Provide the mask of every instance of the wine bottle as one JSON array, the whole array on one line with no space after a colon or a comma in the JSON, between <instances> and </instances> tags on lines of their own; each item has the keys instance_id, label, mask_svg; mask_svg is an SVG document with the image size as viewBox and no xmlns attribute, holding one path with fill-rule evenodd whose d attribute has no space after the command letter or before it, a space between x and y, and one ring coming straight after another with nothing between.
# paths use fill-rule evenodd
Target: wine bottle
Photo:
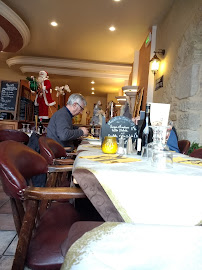
<instances>
[{"instance_id":1,"label":"wine bottle","mask_svg":"<svg viewBox=\"0 0 202 270\"><path fill-rule=\"evenodd\" d=\"M43 129L42 118L40 118L40 120L38 128L38 132L41 136L43 132Z\"/></svg>"},{"instance_id":2,"label":"wine bottle","mask_svg":"<svg viewBox=\"0 0 202 270\"><path fill-rule=\"evenodd\" d=\"M138 135L137 150L137 154L141 154L142 147L148 145L148 143L152 142L153 138L153 132L151 127L150 116L150 104L146 104L145 118L144 119Z\"/></svg>"}]
</instances>

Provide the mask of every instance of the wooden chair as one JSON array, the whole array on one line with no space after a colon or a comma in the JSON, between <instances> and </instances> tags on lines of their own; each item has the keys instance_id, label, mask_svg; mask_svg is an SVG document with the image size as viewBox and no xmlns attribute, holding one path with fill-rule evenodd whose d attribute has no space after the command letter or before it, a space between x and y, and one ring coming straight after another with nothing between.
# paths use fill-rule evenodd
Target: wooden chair
<instances>
[{"instance_id":1,"label":"wooden chair","mask_svg":"<svg viewBox=\"0 0 202 270\"><path fill-rule=\"evenodd\" d=\"M48 170L48 182L51 184L47 184L52 186L56 185L56 178L58 181L57 185L61 185L66 180L68 172L69 173L71 174L73 166L74 160L71 155L67 154L63 146L62 146L57 142L53 139L42 136L43 137L40 137L38 141L40 150L40 154L45 158L49 165ZM50 178L51 176L51 180L49 180Z\"/></svg>"},{"instance_id":2,"label":"wooden chair","mask_svg":"<svg viewBox=\"0 0 202 270\"><path fill-rule=\"evenodd\" d=\"M49 165L65 165L72 164L74 163L75 153L67 153L64 147L54 140L53 139L43 136L39 138L39 140L40 154L46 159Z\"/></svg>"},{"instance_id":3,"label":"wooden chair","mask_svg":"<svg viewBox=\"0 0 202 270\"><path fill-rule=\"evenodd\" d=\"M188 151L190 147L190 141L188 140L179 140L178 143L178 148L179 146L180 153L187 155Z\"/></svg>"},{"instance_id":4,"label":"wooden chair","mask_svg":"<svg viewBox=\"0 0 202 270\"><path fill-rule=\"evenodd\" d=\"M50 270L55 270L59 269L64 260L65 254L62 253L62 246L68 235L69 230L72 224L79 220L79 216L73 205L68 202L53 202L40 218L37 218L40 207L40 202L44 200L55 200L62 199L67 200L73 198L84 198L85 196L81 189L77 188L62 187L52 188L43 187L43 188L27 186L25 179L28 179L34 175L45 173L48 171L48 165L46 161L40 154L21 143L13 141L5 141L0 143L0 176L4 192L10 197L14 221L18 237L18 242L13 263L12 270L23 270L25 264L33 270L38 270L43 269Z\"/></svg>"},{"instance_id":5,"label":"wooden chair","mask_svg":"<svg viewBox=\"0 0 202 270\"><path fill-rule=\"evenodd\" d=\"M200 149L195 149L189 156L197 158L201 158L202 160L202 148L198 148Z\"/></svg>"},{"instance_id":6,"label":"wooden chair","mask_svg":"<svg viewBox=\"0 0 202 270\"><path fill-rule=\"evenodd\" d=\"M140 108L142 100L144 90L144 86L143 88L140 88L137 92L135 100L134 108L133 112L133 116L134 118L138 116L139 116L140 112Z\"/></svg>"},{"instance_id":7,"label":"wooden chair","mask_svg":"<svg viewBox=\"0 0 202 270\"><path fill-rule=\"evenodd\" d=\"M22 131L11 129L3 129L1 130L0 131L0 142L8 140L12 140L26 144L29 142L29 136L25 133Z\"/></svg>"}]
</instances>

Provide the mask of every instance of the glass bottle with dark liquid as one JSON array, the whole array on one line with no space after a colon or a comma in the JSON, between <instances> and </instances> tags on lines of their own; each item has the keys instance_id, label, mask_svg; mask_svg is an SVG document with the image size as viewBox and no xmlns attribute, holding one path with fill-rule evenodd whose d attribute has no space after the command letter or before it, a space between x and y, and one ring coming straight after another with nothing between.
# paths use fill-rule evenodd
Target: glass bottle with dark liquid
<instances>
[{"instance_id":1,"label":"glass bottle with dark liquid","mask_svg":"<svg viewBox=\"0 0 202 270\"><path fill-rule=\"evenodd\" d=\"M141 155L142 147L149 145L147 144L153 141L153 131L151 127L150 116L150 104L147 104L146 106L145 117L144 119L138 135L137 148L137 154L140 155Z\"/></svg>"}]
</instances>

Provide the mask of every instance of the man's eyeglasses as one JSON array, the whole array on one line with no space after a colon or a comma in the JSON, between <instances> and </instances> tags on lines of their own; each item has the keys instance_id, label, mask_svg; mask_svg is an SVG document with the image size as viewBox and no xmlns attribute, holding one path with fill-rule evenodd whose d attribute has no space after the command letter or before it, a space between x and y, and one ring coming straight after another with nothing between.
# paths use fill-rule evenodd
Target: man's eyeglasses
<instances>
[{"instance_id":1,"label":"man's eyeglasses","mask_svg":"<svg viewBox=\"0 0 202 270\"><path fill-rule=\"evenodd\" d=\"M80 108L83 112L84 108L78 103L75 104L79 105Z\"/></svg>"}]
</instances>

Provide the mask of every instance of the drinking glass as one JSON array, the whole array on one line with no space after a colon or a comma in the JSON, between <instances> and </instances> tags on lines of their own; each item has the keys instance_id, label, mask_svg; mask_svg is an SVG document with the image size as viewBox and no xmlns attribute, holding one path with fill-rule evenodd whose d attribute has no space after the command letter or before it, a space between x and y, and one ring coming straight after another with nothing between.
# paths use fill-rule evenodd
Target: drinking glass
<instances>
[{"instance_id":1,"label":"drinking glass","mask_svg":"<svg viewBox=\"0 0 202 270\"><path fill-rule=\"evenodd\" d=\"M27 124L27 127L26 132L29 133L31 132L30 125L31 124Z\"/></svg>"},{"instance_id":2,"label":"drinking glass","mask_svg":"<svg viewBox=\"0 0 202 270\"><path fill-rule=\"evenodd\" d=\"M141 156L148 159L151 159L153 150L153 143L149 143L149 144L146 145L148 146L143 146L142 149Z\"/></svg>"},{"instance_id":3,"label":"drinking glass","mask_svg":"<svg viewBox=\"0 0 202 270\"><path fill-rule=\"evenodd\" d=\"M173 156L172 152L159 150L154 150L152 156L152 166L156 167L156 168L161 170L166 169L172 168L173 166Z\"/></svg>"},{"instance_id":4,"label":"drinking glass","mask_svg":"<svg viewBox=\"0 0 202 270\"><path fill-rule=\"evenodd\" d=\"M26 132L27 128L26 129L26 124L22 124L22 131L25 132Z\"/></svg>"},{"instance_id":5,"label":"drinking glass","mask_svg":"<svg viewBox=\"0 0 202 270\"><path fill-rule=\"evenodd\" d=\"M166 144L170 134L170 132L172 128L171 126L151 126L153 130L153 134L152 153L151 164L155 167L159 169L172 168L173 162L173 154L170 152L168 147L167 144Z\"/></svg>"},{"instance_id":6,"label":"drinking glass","mask_svg":"<svg viewBox=\"0 0 202 270\"><path fill-rule=\"evenodd\" d=\"M115 154L117 151L118 147L116 137L105 136L104 140L102 144L102 151L105 153L111 154Z\"/></svg>"}]
</instances>

